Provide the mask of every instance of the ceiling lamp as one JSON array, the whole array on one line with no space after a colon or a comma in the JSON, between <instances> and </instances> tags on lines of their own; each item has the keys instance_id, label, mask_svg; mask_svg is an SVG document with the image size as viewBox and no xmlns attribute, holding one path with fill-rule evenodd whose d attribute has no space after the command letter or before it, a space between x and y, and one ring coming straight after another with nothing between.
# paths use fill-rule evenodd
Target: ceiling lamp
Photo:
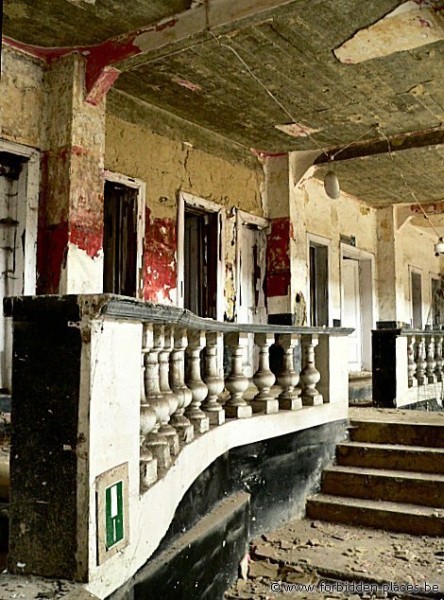
<instances>
[{"instance_id":1,"label":"ceiling lamp","mask_svg":"<svg viewBox=\"0 0 444 600\"><path fill-rule=\"evenodd\" d=\"M437 256L444 255L444 239L443 237L439 237L438 241L435 245L434 248L435 252L435 256Z\"/></svg>"},{"instance_id":2,"label":"ceiling lamp","mask_svg":"<svg viewBox=\"0 0 444 600\"><path fill-rule=\"evenodd\" d=\"M340 188L338 178L336 174L333 170L329 170L325 176L324 181L324 188L327 195L332 199L338 199L340 196ZM443 246L444 249L444 243Z\"/></svg>"}]
</instances>

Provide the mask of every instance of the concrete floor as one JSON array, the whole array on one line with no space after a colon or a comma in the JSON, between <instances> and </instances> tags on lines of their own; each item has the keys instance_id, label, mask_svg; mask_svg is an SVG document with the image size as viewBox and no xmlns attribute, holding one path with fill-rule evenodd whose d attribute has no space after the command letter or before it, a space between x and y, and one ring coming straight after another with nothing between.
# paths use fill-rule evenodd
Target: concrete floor
<instances>
[{"instance_id":1,"label":"concrete floor","mask_svg":"<svg viewBox=\"0 0 444 600\"><path fill-rule=\"evenodd\" d=\"M282 528L251 541L249 558L243 563L243 574L226 593L225 600L276 600L281 599L332 600L384 598L429 598L444 599L444 540L440 538L394 533L304 519L291 522ZM363 408L350 408L350 420L374 420L385 422L444 424L444 413L391 409ZM371 584L376 584L380 587L371 589Z\"/></svg>"},{"instance_id":2,"label":"concrete floor","mask_svg":"<svg viewBox=\"0 0 444 600\"><path fill-rule=\"evenodd\" d=\"M413 597L444 598L444 544L442 538L433 538L386 532L304 519L294 521L282 528L253 540L251 546L247 579L240 578L226 593L225 600L233 600L324 599L336 599L405 598ZM348 582L349 589L341 593L335 586L335 582ZM391 583L392 594L385 595L382 584ZM381 586L377 593L366 587L373 583ZM306 590L308 585L314 585L316 589L312 591ZM427 583L429 595L422 593ZM321 581L326 584L323 592ZM435 594L430 595L434 585Z\"/></svg>"}]
</instances>

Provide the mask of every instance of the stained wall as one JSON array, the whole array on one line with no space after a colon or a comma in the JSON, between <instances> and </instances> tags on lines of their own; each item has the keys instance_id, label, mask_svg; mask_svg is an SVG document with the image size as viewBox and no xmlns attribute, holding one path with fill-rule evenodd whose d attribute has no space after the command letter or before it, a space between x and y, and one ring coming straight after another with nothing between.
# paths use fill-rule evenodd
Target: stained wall
<instances>
[{"instance_id":1,"label":"stained wall","mask_svg":"<svg viewBox=\"0 0 444 600\"><path fill-rule=\"evenodd\" d=\"M144 256L144 281L143 298L148 300L172 303L176 300L177 269L177 200L179 192L186 192L221 205L226 208L225 235L225 294L226 316L232 319L234 312L236 285L236 250L235 213L233 209L238 208L258 216L264 216L262 193L263 172L258 162L255 169L238 162L232 162L194 148L188 143L183 143L154 133L149 127L127 121L109 112L106 120L105 169L142 180L146 185L146 232Z\"/></svg>"}]
</instances>

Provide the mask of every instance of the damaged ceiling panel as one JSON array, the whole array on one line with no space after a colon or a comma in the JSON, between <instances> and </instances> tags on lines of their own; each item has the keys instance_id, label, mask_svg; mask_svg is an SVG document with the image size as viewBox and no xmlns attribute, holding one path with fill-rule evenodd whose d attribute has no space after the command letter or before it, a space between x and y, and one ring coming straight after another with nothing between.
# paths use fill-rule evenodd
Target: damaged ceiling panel
<instances>
[{"instance_id":1,"label":"damaged ceiling panel","mask_svg":"<svg viewBox=\"0 0 444 600\"><path fill-rule=\"evenodd\" d=\"M38 4L35 0L3 0L3 34L27 44L54 47L79 46L99 43L107 39L150 24L190 8L192 0L133 0L129 3L118 0L38 0Z\"/></svg>"},{"instance_id":2,"label":"damaged ceiling panel","mask_svg":"<svg viewBox=\"0 0 444 600\"><path fill-rule=\"evenodd\" d=\"M230 24L228 20L234 9L227 10L216 31L209 31L204 19L200 30L195 18L206 4L203 0L134 0L130 6L118 0L40 0L37 12L34 0L5 0L4 34L28 44L51 46L72 46L91 45L145 26L165 36L165 43L149 46L150 38L146 52L117 59L112 66L122 71L108 97L108 110L121 114L123 109L137 122L171 135L205 148L211 138L225 148L225 140L236 150L236 160L242 152L248 157L292 151L315 151L353 147L357 155L336 165L342 188L374 205L403 202L412 189L422 201L432 201L443 196L443 146L398 151L395 158L406 179L393 172L393 160L387 153L359 160L359 145L409 133L440 130L444 125L444 0L308 0L258 1L262 8L257 15L254 0L232 0L240 19ZM175 29L178 19L172 15L185 12L191 35L184 25ZM210 8L220 15L223 0L207 0Z\"/></svg>"},{"instance_id":3,"label":"damaged ceiling panel","mask_svg":"<svg viewBox=\"0 0 444 600\"><path fill-rule=\"evenodd\" d=\"M388 56L396 52L410 50L444 40L444 3L431 0L409 0L394 10L377 22L359 31L333 52L339 61L346 64L354 64L377 58Z\"/></svg>"}]
</instances>

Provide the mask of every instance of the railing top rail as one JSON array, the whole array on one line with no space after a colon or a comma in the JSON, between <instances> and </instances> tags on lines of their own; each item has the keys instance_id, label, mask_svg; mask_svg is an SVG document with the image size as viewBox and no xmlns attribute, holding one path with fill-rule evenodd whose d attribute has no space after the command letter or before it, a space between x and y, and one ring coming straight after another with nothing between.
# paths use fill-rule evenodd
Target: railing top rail
<instances>
[{"instance_id":1,"label":"railing top rail","mask_svg":"<svg viewBox=\"0 0 444 600\"><path fill-rule=\"evenodd\" d=\"M402 336L409 336L416 335L429 336L444 335L444 330L440 329L415 329L407 327L395 327L391 328L386 327L380 328L372 331L379 333L385 332Z\"/></svg>"},{"instance_id":2,"label":"railing top rail","mask_svg":"<svg viewBox=\"0 0 444 600\"><path fill-rule=\"evenodd\" d=\"M216 331L226 333L242 331L246 333L311 334L342 336L346 336L353 332L353 328L333 327L317 327L282 325L252 324L225 322L199 317L190 311L176 307L138 300L134 298L109 294L81 294L77 295L67 295L25 296L4 298L4 312L6 316L11 316L17 321L24 319L37 318L41 315L50 313L54 319L58 317L74 320L87 316L91 318L97 318L103 315L119 319L164 324L168 324L207 331Z\"/></svg>"}]
</instances>

